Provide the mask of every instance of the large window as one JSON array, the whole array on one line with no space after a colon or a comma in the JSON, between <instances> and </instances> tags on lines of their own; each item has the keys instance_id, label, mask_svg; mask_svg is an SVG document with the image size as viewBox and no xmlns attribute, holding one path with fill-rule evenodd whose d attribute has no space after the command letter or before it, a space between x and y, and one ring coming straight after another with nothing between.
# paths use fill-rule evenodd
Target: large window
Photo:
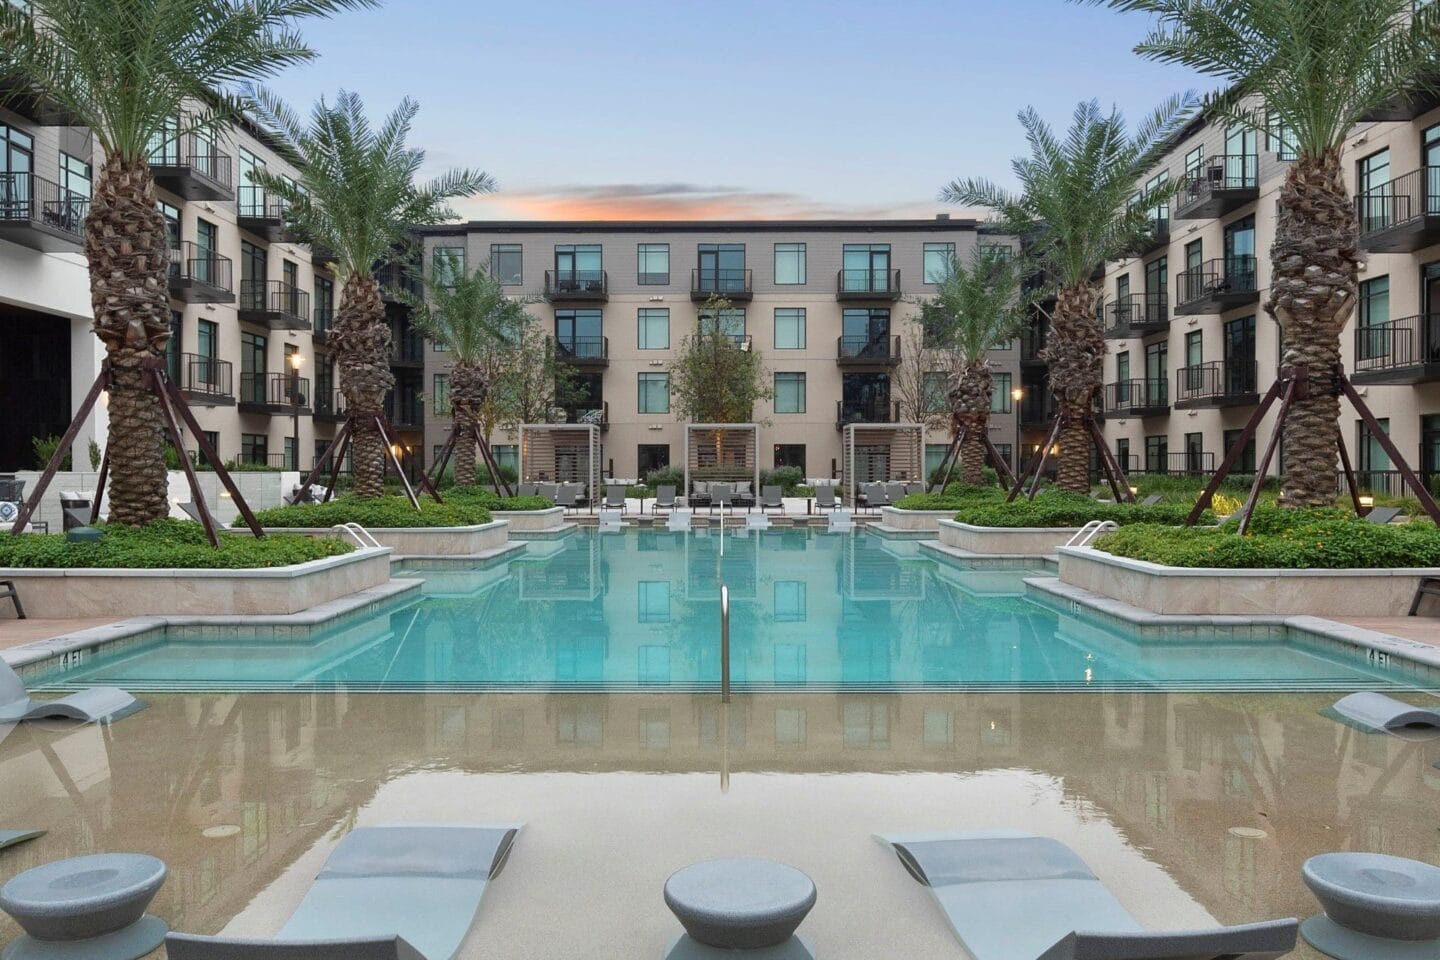
<instances>
[{"instance_id":1,"label":"large window","mask_svg":"<svg viewBox=\"0 0 1440 960\"><path fill-rule=\"evenodd\" d=\"M661 243L642 243L637 245L637 283L641 285L667 285L670 281L670 262L669 245Z\"/></svg>"},{"instance_id":2,"label":"large window","mask_svg":"<svg viewBox=\"0 0 1440 960\"><path fill-rule=\"evenodd\" d=\"M948 374L942 371L929 371L924 373L922 384L921 410L922 414L927 416L940 414L945 412L948 404Z\"/></svg>"},{"instance_id":3,"label":"large window","mask_svg":"<svg viewBox=\"0 0 1440 960\"><path fill-rule=\"evenodd\" d=\"M1390 180L1389 149L1384 149L1358 160L1356 193L1359 200L1359 216L1361 233L1387 228L1397 212L1395 198L1390 190L1386 188Z\"/></svg>"},{"instance_id":4,"label":"large window","mask_svg":"<svg viewBox=\"0 0 1440 960\"><path fill-rule=\"evenodd\" d=\"M1008 414L1012 412L1012 375L1006 372L992 374L992 381L993 389L991 399L991 413Z\"/></svg>"},{"instance_id":5,"label":"large window","mask_svg":"<svg viewBox=\"0 0 1440 960\"><path fill-rule=\"evenodd\" d=\"M241 433L241 461L245 463L262 465L268 462L268 440L266 435L261 434Z\"/></svg>"},{"instance_id":6,"label":"large window","mask_svg":"<svg viewBox=\"0 0 1440 960\"><path fill-rule=\"evenodd\" d=\"M937 284L943 282L952 272L955 259L955 245L951 243L925 243L923 249L923 283L928 284Z\"/></svg>"},{"instance_id":7,"label":"large window","mask_svg":"<svg viewBox=\"0 0 1440 960\"><path fill-rule=\"evenodd\" d=\"M1298 150L1294 132L1279 115L1272 114L1267 116L1267 149L1274 153L1278 160L1288 162L1298 159Z\"/></svg>"},{"instance_id":8,"label":"large window","mask_svg":"<svg viewBox=\"0 0 1440 960\"><path fill-rule=\"evenodd\" d=\"M492 244L490 250L490 275L504 285L521 285L523 281L523 247L519 244Z\"/></svg>"},{"instance_id":9,"label":"large window","mask_svg":"<svg viewBox=\"0 0 1440 960\"><path fill-rule=\"evenodd\" d=\"M669 414L670 408L669 373L640 373L638 377L638 412L644 414Z\"/></svg>"},{"instance_id":10,"label":"large window","mask_svg":"<svg viewBox=\"0 0 1440 960\"><path fill-rule=\"evenodd\" d=\"M703 294L724 294L730 292L743 292L750 289L745 266L745 246L741 244L698 244L697 249L698 265L695 290Z\"/></svg>"},{"instance_id":11,"label":"large window","mask_svg":"<svg viewBox=\"0 0 1440 960\"><path fill-rule=\"evenodd\" d=\"M602 311L597 309L565 309L555 311L555 334L558 347L562 355L591 359L602 358L604 354Z\"/></svg>"},{"instance_id":12,"label":"large window","mask_svg":"<svg viewBox=\"0 0 1440 960\"><path fill-rule=\"evenodd\" d=\"M1198 177L1204 161L1204 146L1200 145L1187 152L1185 156L1185 171L1187 178L1193 178Z\"/></svg>"},{"instance_id":13,"label":"large window","mask_svg":"<svg viewBox=\"0 0 1440 960\"><path fill-rule=\"evenodd\" d=\"M316 276L314 284L314 297L315 301L314 318L314 327L317 332L327 331L333 321L334 307L334 282L326 278Z\"/></svg>"},{"instance_id":14,"label":"large window","mask_svg":"<svg viewBox=\"0 0 1440 960\"><path fill-rule=\"evenodd\" d=\"M707 334L717 331L721 334L729 336L739 342L743 341L746 335L746 317L744 308L727 308L716 311L701 311L698 318L701 331Z\"/></svg>"},{"instance_id":15,"label":"large window","mask_svg":"<svg viewBox=\"0 0 1440 960\"><path fill-rule=\"evenodd\" d=\"M465 248L461 246L438 246L433 249L432 256L433 260L432 275L436 284L442 286L453 286L457 277L465 275Z\"/></svg>"},{"instance_id":16,"label":"large window","mask_svg":"<svg viewBox=\"0 0 1440 960\"><path fill-rule=\"evenodd\" d=\"M93 181L91 164L82 159L62 152L60 156L60 186L64 194L91 199Z\"/></svg>"},{"instance_id":17,"label":"large window","mask_svg":"<svg viewBox=\"0 0 1440 960\"><path fill-rule=\"evenodd\" d=\"M1256 469L1256 438L1252 435L1241 452L1239 457L1233 465L1233 472L1240 474L1253 474ZM1228 454L1238 440L1244 429L1236 429L1224 430L1223 437L1224 456Z\"/></svg>"},{"instance_id":18,"label":"large window","mask_svg":"<svg viewBox=\"0 0 1440 960\"><path fill-rule=\"evenodd\" d=\"M774 313L774 349L804 349L806 345L806 308L775 308Z\"/></svg>"},{"instance_id":19,"label":"large window","mask_svg":"<svg viewBox=\"0 0 1440 960\"><path fill-rule=\"evenodd\" d=\"M433 413L437 416L447 417L451 415L451 410L449 396L448 374L437 374L433 375L433 387L432 391Z\"/></svg>"},{"instance_id":20,"label":"large window","mask_svg":"<svg viewBox=\"0 0 1440 960\"><path fill-rule=\"evenodd\" d=\"M670 348L669 308L639 308L637 313L638 319L638 348L644 350L662 350Z\"/></svg>"},{"instance_id":21,"label":"large window","mask_svg":"<svg viewBox=\"0 0 1440 960\"><path fill-rule=\"evenodd\" d=\"M777 372L774 376L774 410L776 414L797 414L806 412L806 375L802 372Z\"/></svg>"},{"instance_id":22,"label":"large window","mask_svg":"<svg viewBox=\"0 0 1440 960\"><path fill-rule=\"evenodd\" d=\"M890 289L891 248L889 244L844 244L842 254L841 290L855 292L884 292Z\"/></svg>"},{"instance_id":23,"label":"large window","mask_svg":"<svg viewBox=\"0 0 1440 960\"><path fill-rule=\"evenodd\" d=\"M156 207L164 222L168 248L171 252L180 251L182 234L181 227L180 212L178 208L163 201L157 201Z\"/></svg>"},{"instance_id":24,"label":"large window","mask_svg":"<svg viewBox=\"0 0 1440 960\"><path fill-rule=\"evenodd\" d=\"M556 245L554 250L556 281L556 290L578 290L597 289L603 278L602 246L598 244L582 244L578 245Z\"/></svg>"},{"instance_id":25,"label":"large window","mask_svg":"<svg viewBox=\"0 0 1440 960\"><path fill-rule=\"evenodd\" d=\"M1359 290L1358 319L1357 323L1360 333L1358 338L1359 358L1367 360L1388 356L1397 344L1393 344L1394 330L1389 326L1390 314L1390 296L1389 275L1368 279L1361 282Z\"/></svg>"},{"instance_id":26,"label":"large window","mask_svg":"<svg viewBox=\"0 0 1440 960\"><path fill-rule=\"evenodd\" d=\"M776 243L774 247L775 267L775 285L802 285L806 283L806 243Z\"/></svg>"},{"instance_id":27,"label":"large window","mask_svg":"<svg viewBox=\"0 0 1440 960\"><path fill-rule=\"evenodd\" d=\"M1151 474L1162 474L1168 472L1168 437L1164 435L1145 436L1145 472Z\"/></svg>"},{"instance_id":28,"label":"large window","mask_svg":"<svg viewBox=\"0 0 1440 960\"><path fill-rule=\"evenodd\" d=\"M1356 420L1358 460L1358 468L1361 473L1378 473L1392 470L1392 462L1376 436L1363 421ZM1388 435L1390 427L1389 418L1377 418L1377 422L1383 432ZM1361 482L1371 486L1379 486L1384 489L1383 484L1377 484L1374 478L1360 477Z\"/></svg>"}]
</instances>

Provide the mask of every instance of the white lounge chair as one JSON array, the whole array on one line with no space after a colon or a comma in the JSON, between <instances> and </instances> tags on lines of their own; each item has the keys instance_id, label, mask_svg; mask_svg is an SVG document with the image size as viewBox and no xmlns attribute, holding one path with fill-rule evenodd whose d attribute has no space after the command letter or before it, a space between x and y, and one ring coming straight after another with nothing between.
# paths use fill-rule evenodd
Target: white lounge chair
<instances>
[{"instance_id":1,"label":"white lounge chair","mask_svg":"<svg viewBox=\"0 0 1440 960\"><path fill-rule=\"evenodd\" d=\"M0 659L0 724L54 718L90 722L121 718L142 708L143 704L125 691L112 687L92 687L55 700L35 700L30 698L22 680L7 663Z\"/></svg>"},{"instance_id":2,"label":"white lounge chair","mask_svg":"<svg viewBox=\"0 0 1440 960\"><path fill-rule=\"evenodd\" d=\"M745 515L746 519L746 529L752 529L763 530L770 529L771 525L768 516L763 513L748 513Z\"/></svg>"},{"instance_id":3,"label":"white lounge chair","mask_svg":"<svg viewBox=\"0 0 1440 960\"><path fill-rule=\"evenodd\" d=\"M852 510L836 509L829 514L829 524L828 529L833 532L852 531L854 527Z\"/></svg>"},{"instance_id":4,"label":"white lounge chair","mask_svg":"<svg viewBox=\"0 0 1440 960\"><path fill-rule=\"evenodd\" d=\"M693 515L693 511L689 509L674 509L668 514L666 524L668 529L674 531L689 531L691 528L691 523Z\"/></svg>"}]
</instances>

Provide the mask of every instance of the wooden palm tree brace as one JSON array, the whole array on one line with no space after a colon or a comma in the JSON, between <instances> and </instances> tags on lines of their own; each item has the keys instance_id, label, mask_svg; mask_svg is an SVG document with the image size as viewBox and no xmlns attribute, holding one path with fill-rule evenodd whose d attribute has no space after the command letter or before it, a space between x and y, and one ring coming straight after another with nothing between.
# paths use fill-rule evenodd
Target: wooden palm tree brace
<instances>
[{"instance_id":1,"label":"wooden palm tree brace","mask_svg":"<svg viewBox=\"0 0 1440 960\"><path fill-rule=\"evenodd\" d=\"M1281 369L1272 385L1227 453L1221 465L1186 518L1186 526L1193 526L1211 503L1222 482L1235 465L1272 405L1280 399L1280 406L1275 424L1261 461L1257 464L1254 481L1241 511L1238 532L1243 535L1247 532L1270 464L1275 454L1293 401L1307 397L1309 389L1308 367L1303 364ZM1440 526L1440 508L1353 386L1342 366L1337 363L1332 378L1332 391L1348 399L1374 438L1381 446L1433 521ZM1337 439L1339 458L1356 513L1363 516L1370 511L1361 505L1359 488L1348 453L1343 434L1337 425Z\"/></svg>"},{"instance_id":2,"label":"wooden palm tree brace","mask_svg":"<svg viewBox=\"0 0 1440 960\"><path fill-rule=\"evenodd\" d=\"M475 423L471 422L469 426L471 435L480 452L483 459L498 490L506 497L513 496L513 490L508 482L502 477L490 446ZM426 479L434 487L442 477L460 437L462 428L459 422L455 421L440 454Z\"/></svg>"},{"instance_id":3,"label":"wooden palm tree brace","mask_svg":"<svg viewBox=\"0 0 1440 960\"><path fill-rule=\"evenodd\" d=\"M1135 503L1134 497L1123 469L1108 447L1093 415L1088 412L1082 416L1081 421L1097 453L1101 471L1111 489L1116 502ZM1027 499L1033 500L1038 491L1040 478L1052 450L1071 421L1069 414L1062 411L1057 414L1044 444L1030 459L1022 473L1016 479L1005 502L1014 502L1029 480Z\"/></svg>"},{"instance_id":4,"label":"wooden palm tree brace","mask_svg":"<svg viewBox=\"0 0 1440 960\"><path fill-rule=\"evenodd\" d=\"M156 398L164 420L166 432L177 452L202 524L212 547L219 548L218 530L200 487L197 474L186 450L176 412L190 430L201 453L212 467L253 534L259 539L264 533L230 474L205 436L183 395L170 378L161 358L151 358L143 364L143 384ZM12 534L20 534L37 508L83 424L91 413L102 392L109 389L113 377L107 360L86 395L32 492L22 507L11 530ZM101 460L90 516L91 523L97 522L109 473L109 454L108 449Z\"/></svg>"},{"instance_id":5,"label":"wooden palm tree brace","mask_svg":"<svg viewBox=\"0 0 1440 960\"><path fill-rule=\"evenodd\" d=\"M960 461L963 444L968 437L968 425L962 425L957 417L952 417L952 440L937 470L944 470L943 477L939 484L930 486L930 492L943 492L950 482L956 464ZM987 458L1007 486L1014 482L1014 476L1008 465L990 440L988 433L981 439L986 449Z\"/></svg>"},{"instance_id":6,"label":"wooden palm tree brace","mask_svg":"<svg viewBox=\"0 0 1440 960\"><path fill-rule=\"evenodd\" d=\"M325 469L326 463L330 464L330 474L326 490L321 502L328 502L332 497L338 481L339 471L351 444L356 417L349 416L326 450L318 458L315 466L302 482L302 489L308 489ZM393 466L413 507L419 511L419 500L394 449L386 418L380 413L370 414L370 422L375 428L385 448L388 463ZM422 492L427 493L437 502L443 502L441 496L428 477L422 475L421 484Z\"/></svg>"}]
</instances>

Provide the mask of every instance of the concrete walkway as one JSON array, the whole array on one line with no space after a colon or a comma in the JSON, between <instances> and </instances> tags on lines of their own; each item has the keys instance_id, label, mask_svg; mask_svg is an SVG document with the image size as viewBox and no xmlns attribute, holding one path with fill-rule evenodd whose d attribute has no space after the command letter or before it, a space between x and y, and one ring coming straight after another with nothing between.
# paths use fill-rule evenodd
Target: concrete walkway
<instances>
[{"instance_id":1,"label":"concrete walkway","mask_svg":"<svg viewBox=\"0 0 1440 960\"><path fill-rule=\"evenodd\" d=\"M35 641L44 640L81 630L117 622L118 618L75 618L71 619L28 619L24 620L6 619L0 620L0 649L6 649Z\"/></svg>"},{"instance_id":2,"label":"concrete walkway","mask_svg":"<svg viewBox=\"0 0 1440 960\"><path fill-rule=\"evenodd\" d=\"M1434 646L1440 648L1440 618L1420 617L1380 617L1347 619L1340 621L1350 625Z\"/></svg>"}]
</instances>

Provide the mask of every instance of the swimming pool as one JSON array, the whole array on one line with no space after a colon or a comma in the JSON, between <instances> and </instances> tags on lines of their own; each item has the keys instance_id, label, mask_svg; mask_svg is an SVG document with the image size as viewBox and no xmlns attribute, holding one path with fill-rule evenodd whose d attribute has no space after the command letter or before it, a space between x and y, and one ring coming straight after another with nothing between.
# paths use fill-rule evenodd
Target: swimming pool
<instances>
[{"instance_id":1,"label":"swimming pool","mask_svg":"<svg viewBox=\"0 0 1440 960\"><path fill-rule=\"evenodd\" d=\"M396 575L424 579L423 596L300 640L267 636L190 640L169 639L114 652L101 651L63 676L64 685L116 682L136 691L344 689L396 691L455 689L576 690L712 689L719 681L719 596L722 582L730 592L733 681L737 688L1057 690L1354 689L1406 684L1402 676L1369 666L1364 659L1290 640L1241 641L1216 634L1148 642L1077 613L1025 598L1024 582L1036 569L967 570L935 558L912 541L892 541L871 533L833 534L799 528L740 534L719 531L578 531L564 539L532 542L518 559L468 568L402 569Z\"/></svg>"}]
</instances>

